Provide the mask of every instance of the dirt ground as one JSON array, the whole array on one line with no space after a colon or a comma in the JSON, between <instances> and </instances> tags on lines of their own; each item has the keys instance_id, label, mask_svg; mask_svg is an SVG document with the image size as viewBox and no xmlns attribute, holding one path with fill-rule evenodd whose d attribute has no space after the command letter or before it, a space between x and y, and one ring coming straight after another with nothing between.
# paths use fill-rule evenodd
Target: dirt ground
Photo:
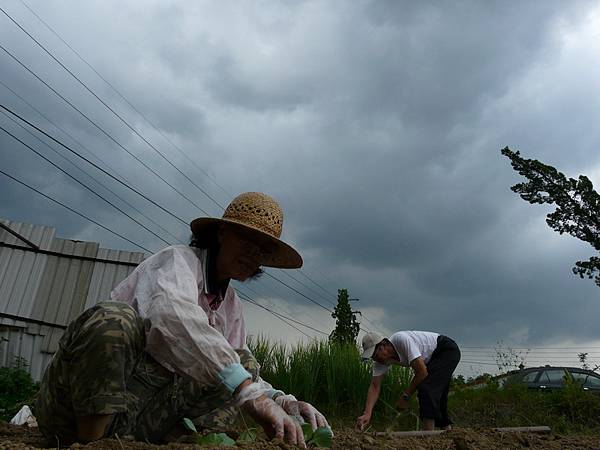
<instances>
[{"instance_id":1,"label":"dirt ground","mask_svg":"<svg viewBox=\"0 0 600 450\"><path fill-rule=\"evenodd\" d=\"M378 436L368 433L359 433L352 429L335 430L334 449L364 449L373 450L388 449L443 450L447 449L463 450L544 449L562 449L600 450L600 436L570 436L512 433L502 433L485 430L457 429L450 432L432 437L395 438L388 436ZM0 422L0 449L5 450L20 449L57 448L58 442L48 442L34 429L30 429L25 426L15 426ZM173 443L161 446L138 442L126 439L105 439L87 445L73 444L68 448L77 449L129 450L182 450L222 448L202 446L185 443ZM255 443L238 447L247 449L289 449L293 447L280 443L261 440Z\"/></svg>"}]
</instances>

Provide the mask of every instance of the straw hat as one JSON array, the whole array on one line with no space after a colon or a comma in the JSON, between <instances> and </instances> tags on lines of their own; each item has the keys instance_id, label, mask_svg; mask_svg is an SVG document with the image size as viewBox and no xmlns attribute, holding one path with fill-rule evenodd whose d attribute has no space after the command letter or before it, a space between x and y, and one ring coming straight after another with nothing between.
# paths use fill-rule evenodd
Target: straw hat
<instances>
[{"instance_id":1,"label":"straw hat","mask_svg":"<svg viewBox=\"0 0 600 450\"><path fill-rule=\"evenodd\" d=\"M264 193L248 192L239 195L230 203L224 212L222 218L212 218L208 217L198 218L191 222L191 229L194 235L200 235L208 229L218 224L230 224L252 234L253 238L263 246L269 248L269 252L263 255L262 265L267 267L288 268L298 268L302 266L303 262L301 257L297 251L289 245L279 239L281 235L283 222L283 211L277 202L272 198Z\"/></svg>"},{"instance_id":2,"label":"straw hat","mask_svg":"<svg viewBox=\"0 0 600 450\"><path fill-rule=\"evenodd\" d=\"M376 347L381 341L385 339L384 335L374 332L368 332L363 336L362 343L363 352L362 355L362 359L369 359L373 356Z\"/></svg>"}]
</instances>

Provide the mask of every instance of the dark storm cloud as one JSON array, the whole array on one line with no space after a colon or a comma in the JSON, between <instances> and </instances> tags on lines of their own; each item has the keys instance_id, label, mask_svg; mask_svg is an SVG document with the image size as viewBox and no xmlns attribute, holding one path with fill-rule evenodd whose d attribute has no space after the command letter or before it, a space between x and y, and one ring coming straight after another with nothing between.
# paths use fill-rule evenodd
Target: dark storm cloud
<instances>
[{"instance_id":1,"label":"dark storm cloud","mask_svg":"<svg viewBox=\"0 0 600 450\"><path fill-rule=\"evenodd\" d=\"M489 344L512 337L520 344L595 340L596 286L569 273L573 261L593 255L592 248L554 234L543 222L547 209L527 205L508 189L519 180L499 151L505 144L575 175L598 170L598 100L600 73L588 62L600 55L592 31L599 15L592 2L519 2L466 2L440 5L421 2L263 2L259 7L232 3L123 5L109 2L38 5L39 12L137 107L215 180L198 171L29 15L17 2L6 7L136 128L223 205L240 190L264 190L283 203L286 215L284 235L305 255L306 271L332 291L346 286L364 308L383 312L377 324L387 329L422 328L444 331L465 343ZM2 54L1 79L85 143L101 160L122 171L131 182L187 220L203 214L168 188ZM0 37L12 50L134 153L145 160L212 215L221 215L218 207L185 180L3 18ZM152 248L162 244L103 204L92 201L64 178L28 156L18 159L2 137L2 166L81 206ZM93 229L34 200L30 213L20 207L29 195L1 179L4 198L0 214L10 219L58 225L61 235L95 236ZM117 191L186 240L187 229L118 187ZM305 298L263 279L264 296L286 298L295 306L309 303ZM0 86L1 101L37 117ZM101 244L130 249L119 240L98 233Z\"/></svg>"}]
</instances>

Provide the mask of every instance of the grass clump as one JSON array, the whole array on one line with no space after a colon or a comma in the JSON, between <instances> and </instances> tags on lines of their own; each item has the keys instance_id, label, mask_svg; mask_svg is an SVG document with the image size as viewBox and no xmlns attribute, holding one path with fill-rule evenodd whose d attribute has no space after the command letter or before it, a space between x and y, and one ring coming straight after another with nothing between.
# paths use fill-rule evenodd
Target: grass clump
<instances>
[{"instance_id":1,"label":"grass clump","mask_svg":"<svg viewBox=\"0 0 600 450\"><path fill-rule=\"evenodd\" d=\"M28 365L26 360L20 357L16 357L12 366L0 368L0 420L6 421L10 421L15 414L20 410L23 405L27 404L31 405L38 390L38 384L33 381L27 369Z\"/></svg>"}]
</instances>

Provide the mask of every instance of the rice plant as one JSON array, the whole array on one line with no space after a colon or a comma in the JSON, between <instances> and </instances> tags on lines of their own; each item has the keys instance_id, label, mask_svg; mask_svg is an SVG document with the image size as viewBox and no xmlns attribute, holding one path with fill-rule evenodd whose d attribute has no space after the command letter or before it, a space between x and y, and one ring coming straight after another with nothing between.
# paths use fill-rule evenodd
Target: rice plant
<instances>
[{"instance_id":1,"label":"rice plant","mask_svg":"<svg viewBox=\"0 0 600 450\"><path fill-rule=\"evenodd\" d=\"M261 376L275 387L311 403L328 416L343 418L356 417L362 413L368 388L371 380L371 364L361 361L359 349L353 344L337 344L326 341L316 341L306 344L299 344L289 347L282 343L273 343L261 335L248 341L249 347L261 365ZM409 369L393 366L385 377L382 387L380 399L374 413L376 419L393 417L395 413L386 405L394 404L410 381L411 373Z\"/></svg>"}]
</instances>

